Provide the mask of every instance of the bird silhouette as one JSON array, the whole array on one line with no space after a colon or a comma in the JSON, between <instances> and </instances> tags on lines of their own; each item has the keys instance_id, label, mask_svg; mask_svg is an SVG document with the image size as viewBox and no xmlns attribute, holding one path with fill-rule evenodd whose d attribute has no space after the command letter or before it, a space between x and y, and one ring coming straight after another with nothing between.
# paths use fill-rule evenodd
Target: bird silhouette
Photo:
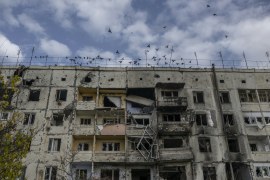
<instances>
[{"instance_id":1,"label":"bird silhouette","mask_svg":"<svg viewBox=\"0 0 270 180\"><path fill-rule=\"evenodd\" d=\"M117 49L116 54L120 54L118 50Z\"/></svg>"},{"instance_id":2,"label":"bird silhouette","mask_svg":"<svg viewBox=\"0 0 270 180\"><path fill-rule=\"evenodd\" d=\"M225 35L225 38L228 38L228 35Z\"/></svg>"},{"instance_id":3,"label":"bird silhouette","mask_svg":"<svg viewBox=\"0 0 270 180\"><path fill-rule=\"evenodd\" d=\"M147 47L150 48L150 44L148 44Z\"/></svg>"},{"instance_id":4,"label":"bird silhouette","mask_svg":"<svg viewBox=\"0 0 270 180\"><path fill-rule=\"evenodd\" d=\"M112 33L111 29L109 27L108 32L111 33Z\"/></svg>"},{"instance_id":5,"label":"bird silhouette","mask_svg":"<svg viewBox=\"0 0 270 180\"><path fill-rule=\"evenodd\" d=\"M163 29L166 29L167 26L163 26Z\"/></svg>"},{"instance_id":6,"label":"bird silhouette","mask_svg":"<svg viewBox=\"0 0 270 180\"><path fill-rule=\"evenodd\" d=\"M158 48L154 49L157 51L160 49Z\"/></svg>"},{"instance_id":7,"label":"bird silhouette","mask_svg":"<svg viewBox=\"0 0 270 180\"><path fill-rule=\"evenodd\" d=\"M208 9L210 6L208 3L207 5Z\"/></svg>"},{"instance_id":8,"label":"bird silhouette","mask_svg":"<svg viewBox=\"0 0 270 180\"><path fill-rule=\"evenodd\" d=\"M214 12L213 16L217 16L216 12L215 14Z\"/></svg>"},{"instance_id":9,"label":"bird silhouette","mask_svg":"<svg viewBox=\"0 0 270 180\"><path fill-rule=\"evenodd\" d=\"M164 46L167 48L169 48L169 45Z\"/></svg>"}]
</instances>

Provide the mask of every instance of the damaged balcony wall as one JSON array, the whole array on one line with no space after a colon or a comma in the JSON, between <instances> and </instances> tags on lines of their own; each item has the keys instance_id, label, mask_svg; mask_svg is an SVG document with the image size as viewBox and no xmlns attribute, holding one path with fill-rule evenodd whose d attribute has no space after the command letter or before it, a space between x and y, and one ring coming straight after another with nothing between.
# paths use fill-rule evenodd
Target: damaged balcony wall
<instances>
[{"instance_id":1,"label":"damaged balcony wall","mask_svg":"<svg viewBox=\"0 0 270 180\"><path fill-rule=\"evenodd\" d=\"M99 107L103 107L118 108L124 108L126 107L125 100L125 92L124 90L108 89L107 90L103 89L104 90L100 90L99 103Z\"/></svg>"},{"instance_id":2,"label":"damaged balcony wall","mask_svg":"<svg viewBox=\"0 0 270 180\"><path fill-rule=\"evenodd\" d=\"M191 167L191 163L164 163L164 164L159 166L159 172L160 180L168 180L166 179L175 180L192 180L193 178L192 170Z\"/></svg>"},{"instance_id":3,"label":"damaged balcony wall","mask_svg":"<svg viewBox=\"0 0 270 180\"><path fill-rule=\"evenodd\" d=\"M43 87L47 87L49 86L51 82L50 79L52 73L53 72L49 70L35 69L27 69L24 74L24 75L22 79L25 80L23 85L27 87L27 86L30 87L30 86L32 87L39 86Z\"/></svg>"},{"instance_id":4,"label":"damaged balcony wall","mask_svg":"<svg viewBox=\"0 0 270 180\"><path fill-rule=\"evenodd\" d=\"M72 125L73 134L76 135L93 135L94 133L94 127L95 115L95 111L76 111L76 119L73 120Z\"/></svg>"},{"instance_id":5,"label":"damaged balcony wall","mask_svg":"<svg viewBox=\"0 0 270 180\"><path fill-rule=\"evenodd\" d=\"M97 88L99 86L98 82L99 80L99 71L96 69L92 69L90 70L77 70L76 77L77 77L76 86L79 87L93 88Z\"/></svg>"}]
</instances>

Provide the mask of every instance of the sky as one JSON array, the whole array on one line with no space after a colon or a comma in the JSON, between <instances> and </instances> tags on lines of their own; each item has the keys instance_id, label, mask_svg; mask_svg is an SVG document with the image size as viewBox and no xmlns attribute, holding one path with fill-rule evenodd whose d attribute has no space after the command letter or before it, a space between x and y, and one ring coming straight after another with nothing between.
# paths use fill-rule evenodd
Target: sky
<instances>
[{"instance_id":1,"label":"sky","mask_svg":"<svg viewBox=\"0 0 270 180\"><path fill-rule=\"evenodd\" d=\"M4 0L0 0L0 63L16 65L20 64L51 65L126 66L169 66L190 67L207 66L213 63L222 67L222 62L225 67L236 66L246 66L246 60L249 66L268 66L270 46L270 0L264 0L132 0Z\"/></svg>"}]
</instances>

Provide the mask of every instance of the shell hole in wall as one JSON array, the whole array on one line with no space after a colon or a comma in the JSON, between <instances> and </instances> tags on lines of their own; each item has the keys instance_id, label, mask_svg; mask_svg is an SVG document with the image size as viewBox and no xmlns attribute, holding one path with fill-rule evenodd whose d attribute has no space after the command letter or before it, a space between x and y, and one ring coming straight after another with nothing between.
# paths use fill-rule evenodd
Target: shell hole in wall
<instances>
[{"instance_id":1,"label":"shell hole in wall","mask_svg":"<svg viewBox=\"0 0 270 180\"><path fill-rule=\"evenodd\" d=\"M114 81L114 78L112 78L107 81Z\"/></svg>"},{"instance_id":2,"label":"shell hole in wall","mask_svg":"<svg viewBox=\"0 0 270 180\"><path fill-rule=\"evenodd\" d=\"M266 79L266 83L267 82L270 80Z\"/></svg>"},{"instance_id":3,"label":"shell hole in wall","mask_svg":"<svg viewBox=\"0 0 270 180\"><path fill-rule=\"evenodd\" d=\"M224 80L220 80L220 83L224 83Z\"/></svg>"},{"instance_id":4,"label":"shell hole in wall","mask_svg":"<svg viewBox=\"0 0 270 180\"><path fill-rule=\"evenodd\" d=\"M156 78L160 78L160 75L156 74L153 76Z\"/></svg>"},{"instance_id":5,"label":"shell hole in wall","mask_svg":"<svg viewBox=\"0 0 270 180\"><path fill-rule=\"evenodd\" d=\"M66 81L66 79L67 78L63 77L62 76L61 81Z\"/></svg>"},{"instance_id":6,"label":"shell hole in wall","mask_svg":"<svg viewBox=\"0 0 270 180\"><path fill-rule=\"evenodd\" d=\"M195 81L198 81L198 78L195 78Z\"/></svg>"},{"instance_id":7,"label":"shell hole in wall","mask_svg":"<svg viewBox=\"0 0 270 180\"><path fill-rule=\"evenodd\" d=\"M245 83L246 83L246 80L243 80L240 82Z\"/></svg>"},{"instance_id":8,"label":"shell hole in wall","mask_svg":"<svg viewBox=\"0 0 270 180\"><path fill-rule=\"evenodd\" d=\"M143 78L140 78L140 80L143 80Z\"/></svg>"},{"instance_id":9,"label":"shell hole in wall","mask_svg":"<svg viewBox=\"0 0 270 180\"><path fill-rule=\"evenodd\" d=\"M168 81L170 81L170 78L167 78Z\"/></svg>"}]
</instances>

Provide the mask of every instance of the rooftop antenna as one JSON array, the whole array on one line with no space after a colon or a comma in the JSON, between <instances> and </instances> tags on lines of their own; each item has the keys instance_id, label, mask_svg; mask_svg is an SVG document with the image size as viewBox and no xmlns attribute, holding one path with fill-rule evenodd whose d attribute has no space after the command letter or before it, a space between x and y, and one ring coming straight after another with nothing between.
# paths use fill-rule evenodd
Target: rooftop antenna
<instances>
[{"instance_id":1,"label":"rooftop antenna","mask_svg":"<svg viewBox=\"0 0 270 180\"><path fill-rule=\"evenodd\" d=\"M222 63L222 66L224 70L224 62L223 57L221 51L219 51L219 55L221 59Z\"/></svg>"},{"instance_id":2,"label":"rooftop antenna","mask_svg":"<svg viewBox=\"0 0 270 180\"><path fill-rule=\"evenodd\" d=\"M21 49L19 49L17 55L18 56L17 58L16 67L18 64L19 58L21 51Z\"/></svg>"},{"instance_id":3,"label":"rooftop antenna","mask_svg":"<svg viewBox=\"0 0 270 180\"><path fill-rule=\"evenodd\" d=\"M170 64L171 66L172 55L174 51L173 46L172 47L170 50L171 50L170 59Z\"/></svg>"},{"instance_id":4,"label":"rooftop antenna","mask_svg":"<svg viewBox=\"0 0 270 180\"><path fill-rule=\"evenodd\" d=\"M150 51L146 49L145 51L146 63L146 68L147 66L147 53Z\"/></svg>"},{"instance_id":5,"label":"rooftop antenna","mask_svg":"<svg viewBox=\"0 0 270 180\"><path fill-rule=\"evenodd\" d=\"M248 66L245 54L244 50L243 52L243 57L245 61L247 69L248 69Z\"/></svg>"},{"instance_id":6,"label":"rooftop antenna","mask_svg":"<svg viewBox=\"0 0 270 180\"><path fill-rule=\"evenodd\" d=\"M35 48L34 46L32 49L31 57L30 61L29 66L31 66L31 64L34 52Z\"/></svg>"},{"instance_id":7,"label":"rooftop antenna","mask_svg":"<svg viewBox=\"0 0 270 180\"><path fill-rule=\"evenodd\" d=\"M198 69L199 67L197 56L196 52L194 52L195 57L197 65Z\"/></svg>"},{"instance_id":8,"label":"rooftop antenna","mask_svg":"<svg viewBox=\"0 0 270 180\"><path fill-rule=\"evenodd\" d=\"M45 61L45 67L47 65L47 61L48 55L46 55L45 58L46 58Z\"/></svg>"}]
</instances>

